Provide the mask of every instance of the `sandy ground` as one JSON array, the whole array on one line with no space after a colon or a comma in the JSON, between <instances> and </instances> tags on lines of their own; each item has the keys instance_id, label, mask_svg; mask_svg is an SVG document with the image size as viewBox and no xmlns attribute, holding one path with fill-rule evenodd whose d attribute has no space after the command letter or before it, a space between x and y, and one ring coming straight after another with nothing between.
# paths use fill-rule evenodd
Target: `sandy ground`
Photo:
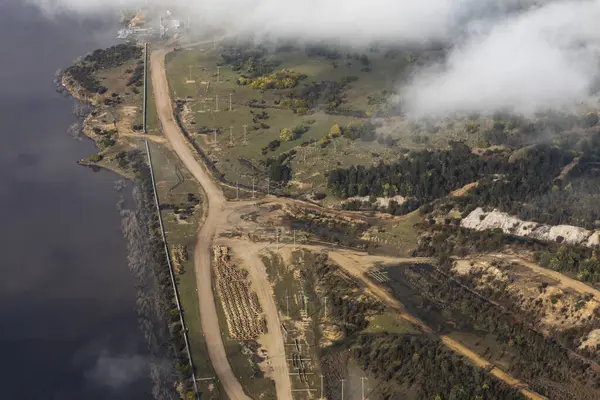
<instances>
[{"instance_id":1,"label":"sandy ground","mask_svg":"<svg viewBox=\"0 0 600 400\"><path fill-rule=\"evenodd\" d=\"M212 179L209 172L196 160L190 147L175 123L169 94L165 68L165 56L169 50L161 49L151 53L151 77L158 115L167 139L185 166L202 186L208 198L208 212L207 217L198 235L194 260L197 282L201 321L210 358L216 373L230 399L248 399L228 362L221 335L212 287L210 249L218 233L232 228L232 219L239 221L239 209L257 204L256 201L233 202L228 204L221 189ZM285 351L280 327L279 316L265 269L258 255L259 250L269 246L263 243L253 244L247 241L218 239L231 247L234 253L244 261L244 266L248 269L266 318L269 332L263 340L270 357L278 399L291 400L292 394L286 357L279 357ZM427 262L427 259L406 259L370 256L363 253L338 249L334 250L320 246L301 246L308 249L328 252L330 258L364 284L373 295L396 310L400 316L419 327L425 332L432 332L431 328L415 317L405 312L404 307L385 289L364 276L368 266L376 262L390 263L407 262ZM446 345L478 366L491 368L490 373L513 387L518 387L526 397L538 400L543 397L526 389L527 385L487 362L454 339L442 336L442 340ZM323 209L309 203L269 196L268 200L261 202L293 203L301 207L319 209L345 218L364 219L360 214Z\"/></svg>"},{"instance_id":2,"label":"sandy ground","mask_svg":"<svg viewBox=\"0 0 600 400\"><path fill-rule=\"evenodd\" d=\"M578 281L551 269L541 267L534 263L519 257L505 254L493 253L480 258L489 260L500 259L505 261L512 262L525 266L540 275L543 275L559 282L561 286L572 289L582 294L591 294L596 300L600 302L600 291L580 281Z\"/></svg>"}]
</instances>

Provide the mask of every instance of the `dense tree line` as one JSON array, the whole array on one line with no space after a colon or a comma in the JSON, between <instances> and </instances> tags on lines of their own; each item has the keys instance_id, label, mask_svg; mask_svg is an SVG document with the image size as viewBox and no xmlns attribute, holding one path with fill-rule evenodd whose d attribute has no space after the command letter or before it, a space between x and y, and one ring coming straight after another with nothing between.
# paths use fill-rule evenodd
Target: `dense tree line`
<instances>
[{"instance_id":1,"label":"dense tree line","mask_svg":"<svg viewBox=\"0 0 600 400\"><path fill-rule=\"evenodd\" d=\"M529 382L538 382L543 379L565 384L586 386L595 390L600 387L600 377L588 363L572 355L568 349L554 340L534 330L512 315L475 294L432 267L414 266L394 270L395 279L400 279L413 285L430 301L443 307L451 309L463 329L467 328L474 331L492 334L502 343L506 343L515 349L516 358L508 369L517 377Z\"/></svg>"},{"instance_id":2,"label":"dense tree line","mask_svg":"<svg viewBox=\"0 0 600 400\"><path fill-rule=\"evenodd\" d=\"M560 177L562 171L574 158L575 153L572 149L543 144L528 147L511 154L489 152L482 156L474 155L466 145L453 142L451 150L423 151L412 152L393 164L381 164L371 167L355 166L333 170L329 173L328 186L336 196L343 198L358 196L387 197L400 195L408 199L404 204L391 204L385 211L395 214L405 214L427 203L445 196L451 191L476 180L480 184L459 200L460 208L472 210L477 206L494 207L525 220L551 224L571 224L593 229L600 218L600 209L596 205L600 197L600 160L600 139L597 134L586 142L586 149L578 162L565 177ZM364 207L362 203L347 203L345 208L352 209Z\"/></svg>"},{"instance_id":3,"label":"dense tree line","mask_svg":"<svg viewBox=\"0 0 600 400\"><path fill-rule=\"evenodd\" d=\"M561 272L571 274L576 276L578 280L595 284L600 283L600 267L599 250L568 245L562 245L557 249L552 247L536 252L535 255L536 261L543 267L552 269Z\"/></svg>"},{"instance_id":4,"label":"dense tree line","mask_svg":"<svg viewBox=\"0 0 600 400\"><path fill-rule=\"evenodd\" d=\"M503 164L502 170L497 171L500 177L496 175L481 177L478 186L472 190L470 201L482 205L497 207L504 211L524 217L530 214L534 214L537 207L532 203L529 209L526 204L551 191L555 181L564 167L572 161L573 153L554 146L544 145L539 145L519 150L520 154L512 155L516 160L508 158ZM534 219L539 220L545 218L540 214ZM537 209L539 213L545 211Z\"/></svg>"},{"instance_id":5,"label":"dense tree line","mask_svg":"<svg viewBox=\"0 0 600 400\"><path fill-rule=\"evenodd\" d=\"M282 106L288 107L297 112L300 110L310 110L314 109L319 105L324 104L326 109L331 109L336 107L344 101L342 91L342 86L339 82L331 81L321 81L317 82L313 82L287 94L279 103ZM304 112L298 112L301 114Z\"/></svg>"},{"instance_id":6,"label":"dense tree line","mask_svg":"<svg viewBox=\"0 0 600 400\"><path fill-rule=\"evenodd\" d=\"M502 382L489 375L483 370L472 366L464 361L462 357L449 349L438 339L429 335L418 335L408 334L402 335L383 334L379 335L360 335L353 349L353 353L362 368L387 381L393 381L402 386L416 387L420 398L425 399L454 400L465 399L508 400L525 398L515 389L509 387ZM397 398L394 393L390 393L391 398Z\"/></svg>"},{"instance_id":7,"label":"dense tree line","mask_svg":"<svg viewBox=\"0 0 600 400\"><path fill-rule=\"evenodd\" d=\"M134 44L120 44L106 49L98 49L88 55L81 61L70 67L65 70L65 74L81 85L87 92L104 94L107 90L93 74L101 70L120 66L131 60L140 58L143 52L142 48Z\"/></svg>"},{"instance_id":8,"label":"dense tree line","mask_svg":"<svg viewBox=\"0 0 600 400\"><path fill-rule=\"evenodd\" d=\"M451 191L475 180L483 173L490 171L492 163L483 163L481 158L473 154L468 146L454 141L450 150L413 152L393 164L382 164L372 167L356 166L330 171L328 179L328 186L336 196L343 198L358 196L370 196L383 197L399 195L416 199L410 208L415 209L422 204L444 196Z\"/></svg>"},{"instance_id":9,"label":"dense tree line","mask_svg":"<svg viewBox=\"0 0 600 400\"><path fill-rule=\"evenodd\" d=\"M279 157L275 158L268 158L265 162L265 167L267 171L267 175L270 180L285 185L292 177L292 170L290 164L291 161L296 152L295 150L291 150L291 151L283 153Z\"/></svg>"}]
</instances>

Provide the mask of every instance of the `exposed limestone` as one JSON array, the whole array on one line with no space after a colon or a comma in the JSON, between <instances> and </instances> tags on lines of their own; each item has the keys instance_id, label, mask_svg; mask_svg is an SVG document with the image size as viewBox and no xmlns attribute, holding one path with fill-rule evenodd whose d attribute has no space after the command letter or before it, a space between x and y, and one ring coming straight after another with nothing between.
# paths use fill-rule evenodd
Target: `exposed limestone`
<instances>
[{"instance_id":1,"label":"exposed limestone","mask_svg":"<svg viewBox=\"0 0 600 400\"><path fill-rule=\"evenodd\" d=\"M524 221L505 213L495 210L488 212L479 207L473 211L461 221L461 226L465 228L481 231L482 230L501 229L506 234L530 238L545 241L561 242L580 245L590 247L600 243L600 231L592 231L579 227L567 225L558 225L554 226L542 224L530 221Z\"/></svg>"},{"instance_id":2,"label":"exposed limestone","mask_svg":"<svg viewBox=\"0 0 600 400\"><path fill-rule=\"evenodd\" d=\"M405 197L398 195L391 197L377 197L375 203L379 207L388 207L391 201L395 201L400 205L406 201ZM355 201L357 200L363 202L370 202L370 196L355 196L353 197L349 197L345 202Z\"/></svg>"}]
</instances>

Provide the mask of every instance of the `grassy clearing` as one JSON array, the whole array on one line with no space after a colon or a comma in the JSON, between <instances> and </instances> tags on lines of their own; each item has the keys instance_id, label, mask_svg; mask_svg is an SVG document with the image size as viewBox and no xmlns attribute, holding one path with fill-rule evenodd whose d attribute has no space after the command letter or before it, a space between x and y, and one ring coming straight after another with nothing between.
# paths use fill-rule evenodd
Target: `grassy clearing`
<instances>
[{"instance_id":1,"label":"grassy clearing","mask_svg":"<svg viewBox=\"0 0 600 400\"><path fill-rule=\"evenodd\" d=\"M377 221L377 227L371 230L376 232L372 234L379 242L382 251L387 252L388 249L392 254L402 257L411 256L412 251L418 246L418 234L413 225L423 221L418 209L404 216L385 221Z\"/></svg>"},{"instance_id":2,"label":"grassy clearing","mask_svg":"<svg viewBox=\"0 0 600 400\"><path fill-rule=\"evenodd\" d=\"M237 84L238 73L225 66L220 67L217 83L217 63L222 62L219 51L209 46L203 49L191 49L174 52L167 56L167 75L173 98L187 100L182 114L187 129L210 156L228 180L251 185L251 176L255 171L239 159L246 159L257 165L268 157L274 158L292 149L299 151L292 161L293 180L288 190L293 193L325 191L325 172L336 167L356 164L369 165L380 162L391 162L403 154L399 145L392 146L376 141L366 142L341 138L335 139L325 149L318 146L300 147L303 143L324 137L335 123L344 126L352 122L367 121L359 118L326 114L322 112L302 116L274 104L288 90L269 90L261 91ZM409 63L404 57L386 59L381 53L369 53L372 72L361 71L363 65L356 59L339 59L335 63L322 57L309 57L299 51L274 55L281 63L276 69L288 68L307 75L300 85L323 80L340 81L343 77L354 76L359 78L346 89L346 99L344 106L374 114L379 105L369 103L369 97L382 97L382 91L391 88ZM297 139L286 142L281 140L280 147L262 154L261 150L271 142L278 139L282 128L292 128L301 124L306 125L310 129ZM400 129L396 134L406 138L401 141L403 147L426 147L422 143L414 144L408 131ZM254 123L251 111L256 113L267 112L268 117ZM247 103L254 99L266 109L248 107ZM243 145L243 125L247 125L247 145ZM266 181L261 180L256 182L257 187L266 186ZM385 135L392 127L378 130ZM232 99L231 111L229 111L229 97L231 93ZM230 126L232 131L233 145L230 145ZM215 145L213 130L218 131ZM219 104L216 112L216 96Z\"/></svg>"},{"instance_id":3,"label":"grassy clearing","mask_svg":"<svg viewBox=\"0 0 600 400\"><path fill-rule=\"evenodd\" d=\"M153 91L153 85L148 81L147 96L147 130L148 134L152 134L157 135L161 133L161 127L156 108L154 96ZM148 78L150 81L150 70L148 70Z\"/></svg>"},{"instance_id":4,"label":"grassy clearing","mask_svg":"<svg viewBox=\"0 0 600 400\"><path fill-rule=\"evenodd\" d=\"M169 242L182 244L193 247L202 215L203 194L200 187L174 154L165 145L149 142L153 161L156 183L159 195L159 200L162 205L172 204L182 208L193 205L188 199L189 193L200 200L200 204L195 206L192 214L183 220L173 210L163 210L162 212L165 229Z\"/></svg>"}]
</instances>

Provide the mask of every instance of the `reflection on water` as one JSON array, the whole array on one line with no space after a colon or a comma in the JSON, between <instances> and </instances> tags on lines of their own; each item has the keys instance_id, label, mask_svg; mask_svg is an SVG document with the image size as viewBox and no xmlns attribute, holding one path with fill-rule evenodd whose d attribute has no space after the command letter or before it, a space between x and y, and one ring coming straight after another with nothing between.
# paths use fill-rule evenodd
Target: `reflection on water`
<instances>
[{"instance_id":1,"label":"reflection on water","mask_svg":"<svg viewBox=\"0 0 600 400\"><path fill-rule=\"evenodd\" d=\"M74 161L93 153L94 149L89 141L78 142L68 136L65 131L73 121L71 100L55 93L52 81L56 68L64 67L81 54L112 43L115 30L112 21L77 21L60 17L54 20L44 19L35 8L23 5L21 0L2 0L0 6L0 89L0 220L2 236L0 243L0 339L2 399L144 399L150 397L150 383L147 377L146 346L137 324L134 283L126 264L126 250L115 205L119 195L113 188L117 176L106 172L93 173L90 169L77 166Z\"/></svg>"}]
</instances>

